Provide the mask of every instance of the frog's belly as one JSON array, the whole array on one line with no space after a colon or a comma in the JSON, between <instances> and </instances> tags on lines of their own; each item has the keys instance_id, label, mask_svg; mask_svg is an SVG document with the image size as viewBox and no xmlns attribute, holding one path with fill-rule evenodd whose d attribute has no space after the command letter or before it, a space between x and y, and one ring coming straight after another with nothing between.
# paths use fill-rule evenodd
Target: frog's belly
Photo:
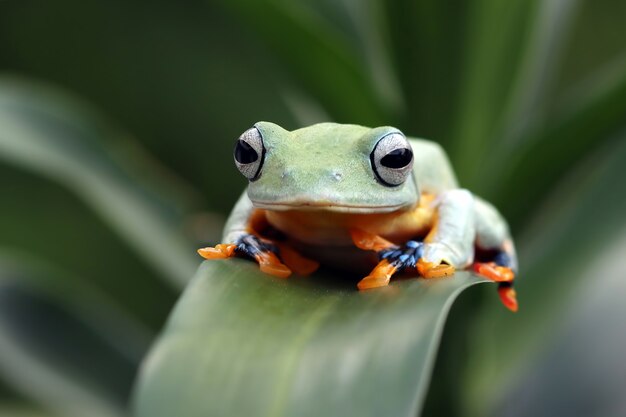
<instances>
[{"instance_id":1,"label":"frog's belly","mask_svg":"<svg viewBox=\"0 0 626 417\"><path fill-rule=\"evenodd\" d=\"M311 245L324 246L353 246L350 230L356 229L380 236L395 243L401 244L412 238L425 235L430 229L434 216L434 209L428 204L422 204L412 209L386 213L361 214L306 210L266 211L265 216L269 224L295 240Z\"/></svg>"},{"instance_id":2,"label":"frog's belly","mask_svg":"<svg viewBox=\"0 0 626 417\"><path fill-rule=\"evenodd\" d=\"M356 272L368 271L378 261L375 252L361 250L355 247L350 236L350 230L357 229L380 236L397 244L402 244L408 240L425 235L429 231L433 221L434 211L429 204L421 204L413 209L387 213L358 214L323 211L302 211L298 210L278 211L266 211L265 216L270 225L279 230L289 237L293 246L305 256L318 260L324 265Z\"/></svg>"}]
</instances>

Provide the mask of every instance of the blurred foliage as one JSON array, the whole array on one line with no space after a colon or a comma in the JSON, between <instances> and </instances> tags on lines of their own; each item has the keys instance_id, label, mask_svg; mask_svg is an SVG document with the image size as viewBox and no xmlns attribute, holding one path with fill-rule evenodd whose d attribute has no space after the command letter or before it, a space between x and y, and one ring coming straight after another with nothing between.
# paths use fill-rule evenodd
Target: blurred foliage
<instances>
[{"instance_id":1,"label":"blurred foliage","mask_svg":"<svg viewBox=\"0 0 626 417\"><path fill-rule=\"evenodd\" d=\"M113 416L125 407L134 371L194 267L193 246L216 241L220 222L246 184L231 166L232 140L257 120L270 120L289 128L326 120L372 125L393 124L409 135L437 139L451 155L461 183L496 204L510 221L519 246L521 270L518 289L523 309L515 318L500 309L489 288L471 290L452 311L424 414L467 415L523 415L531 404L546 401L554 414L583 415L589 408L564 409L568 401L551 401L529 381L540 381L553 399L585 397L586 403L610 412L623 409L623 401L603 388L621 369L605 366L626 350L623 340L595 331L610 314L621 314L614 295L623 294L623 286L595 294L605 308L585 308L585 319L572 325L590 282L607 285L625 268L606 256L624 230L626 163L626 3L618 0L474 0L469 2L352 0L330 1L243 0L204 2L74 1L0 0L0 134L0 303L0 405L3 415L85 415L85 408ZM619 353L554 356L566 343L607 337L588 346ZM582 384L590 372L602 372L600 384ZM610 273L588 265L616 265ZM572 367L580 373L559 384ZM57 399L75 398L75 408ZM70 347L58 334L78 343Z\"/></svg>"}]
</instances>

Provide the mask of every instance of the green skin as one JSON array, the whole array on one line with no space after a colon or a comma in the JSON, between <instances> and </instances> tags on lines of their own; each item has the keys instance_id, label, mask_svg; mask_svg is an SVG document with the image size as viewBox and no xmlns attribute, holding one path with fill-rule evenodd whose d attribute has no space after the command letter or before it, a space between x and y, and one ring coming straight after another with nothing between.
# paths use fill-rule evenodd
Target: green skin
<instances>
[{"instance_id":1,"label":"green skin","mask_svg":"<svg viewBox=\"0 0 626 417\"><path fill-rule=\"evenodd\" d=\"M376 178L371 168L370 153L380 138L398 130L391 127L381 127L373 129L355 125L342 125L330 123L323 123L289 132L272 123L262 122L255 125L262 135L267 152L261 177L248 185L248 195L256 207L275 209L279 206L296 206L309 204L324 205L330 210L369 213L397 210L415 205L419 198L419 190L414 178L410 175L405 183L397 187L389 187L381 184ZM433 176L439 188L454 185L454 179L443 169L437 169L441 175Z\"/></svg>"},{"instance_id":2,"label":"green skin","mask_svg":"<svg viewBox=\"0 0 626 417\"><path fill-rule=\"evenodd\" d=\"M261 134L266 152L260 176L249 184L247 190L236 205L225 227L223 242L234 243L245 231L252 211L255 207L268 210L314 210L350 213L379 213L410 209L418 204L421 193L434 194L439 226L431 241L425 245L423 257L425 261L437 264L444 262L462 269L473 262L475 247L505 251L511 259L511 267L515 270L517 265L515 253L506 222L493 206L459 187L446 155L438 144L425 140L408 138L414 157L412 172L402 184L395 186L383 185L374 173L370 156L378 141L390 133L400 132L392 127L369 128L356 125L321 123L289 132L274 123L259 122L255 126ZM320 245L320 252L326 249Z\"/></svg>"}]
</instances>

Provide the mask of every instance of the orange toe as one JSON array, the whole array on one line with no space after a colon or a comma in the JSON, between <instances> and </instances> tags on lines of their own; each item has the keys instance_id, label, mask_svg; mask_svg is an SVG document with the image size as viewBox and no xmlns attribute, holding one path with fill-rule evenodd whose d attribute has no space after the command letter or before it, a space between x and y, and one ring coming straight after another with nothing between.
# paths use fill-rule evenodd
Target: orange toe
<instances>
[{"instance_id":1,"label":"orange toe","mask_svg":"<svg viewBox=\"0 0 626 417\"><path fill-rule=\"evenodd\" d=\"M498 293L501 301L504 305L508 309L513 312L518 312L518 302L516 296L516 292L513 288L509 286L510 287L502 287L498 288Z\"/></svg>"},{"instance_id":2,"label":"orange toe","mask_svg":"<svg viewBox=\"0 0 626 417\"><path fill-rule=\"evenodd\" d=\"M473 267L475 273L496 282L511 282L514 280L515 274L510 268L502 266L498 266L493 262L484 263L476 262Z\"/></svg>"},{"instance_id":3,"label":"orange toe","mask_svg":"<svg viewBox=\"0 0 626 417\"><path fill-rule=\"evenodd\" d=\"M364 290L386 286L390 283L390 277L378 276L368 276L360 280L356 287L360 290Z\"/></svg>"},{"instance_id":4,"label":"orange toe","mask_svg":"<svg viewBox=\"0 0 626 417\"><path fill-rule=\"evenodd\" d=\"M219 244L214 247L210 247L202 248L197 251L203 258L208 259L223 259L228 258L234 256L234 252L237 246L233 244Z\"/></svg>"},{"instance_id":5,"label":"orange toe","mask_svg":"<svg viewBox=\"0 0 626 417\"><path fill-rule=\"evenodd\" d=\"M454 274L455 270L454 266L443 263L437 264L425 261L420 257L416 266L420 275L425 278L436 278L448 276Z\"/></svg>"},{"instance_id":6,"label":"orange toe","mask_svg":"<svg viewBox=\"0 0 626 417\"><path fill-rule=\"evenodd\" d=\"M390 247L395 246L393 243L377 235L358 229L351 229L350 234L354 244L360 249L365 250L370 250L379 251Z\"/></svg>"},{"instance_id":7,"label":"orange toe","mask_svg":"<svg viewBox=\"0 0 626 417\"><path fill-rule=\"evenodd\" d=\"M396 272L397 268L384 259L385 260L380 261L377 266L373 269L369 275L361 280L357 285L358 289L361 290L376 288L388 285L393 274Z\"/></svg>"},{"instance_id":8,"label":"orange toe","mask_svg":"<svg viewBox=\"0 0 626 417\"><path fill-rule=\"evenodd\" d=\"M278 258L275 254L271 252L261 253L255 256L256 259L259 264L261 271L268 274L281 278L288 278L291 274L291 270L287 266L280 262Z\"/></svg>"},{"instance_id":9,"label":"orange toe","mask_svg":"<svg viewBox=\"0 0 626 417\"><path fill-rule=\"evenodd\" d=\"M277 245L279 249L282 260L287 267L298 275L309 275L316 271L319 267L319 262L307 258L303 256L287 244L282 243Z\"/></svg>"}]
</instances>

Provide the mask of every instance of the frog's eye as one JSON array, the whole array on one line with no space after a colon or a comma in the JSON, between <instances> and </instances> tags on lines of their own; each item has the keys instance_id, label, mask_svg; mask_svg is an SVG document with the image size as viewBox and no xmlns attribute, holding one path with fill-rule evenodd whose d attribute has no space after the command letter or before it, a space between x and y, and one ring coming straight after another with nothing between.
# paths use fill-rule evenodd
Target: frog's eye
<instances>
[{"instance_id":1,"label":"frog's eye","mask_svg":"<svg viewBox=\"0 0 626 417\"><path fill-rule=\"evenodd\" d=\"M248 180L253 181L259 177L263 163L265 152L262 136L256 127L253 127L244 132L238 139L234 151L235 164L239 170Z\"/></svg>"},{"instance_id":2,"label":"frog's eye","mask_svg":"<svg viewBox=\"0 0 626 417\"><path fill-rule=\"evenodd\" d=\"M411 171L413 163L413 155L411 147L407 139L399 131L385 136L378 141L370 156L372 167L377 178L382 184L389 186L398 186L405 182Z\"/></svg>"}]
</instances>

